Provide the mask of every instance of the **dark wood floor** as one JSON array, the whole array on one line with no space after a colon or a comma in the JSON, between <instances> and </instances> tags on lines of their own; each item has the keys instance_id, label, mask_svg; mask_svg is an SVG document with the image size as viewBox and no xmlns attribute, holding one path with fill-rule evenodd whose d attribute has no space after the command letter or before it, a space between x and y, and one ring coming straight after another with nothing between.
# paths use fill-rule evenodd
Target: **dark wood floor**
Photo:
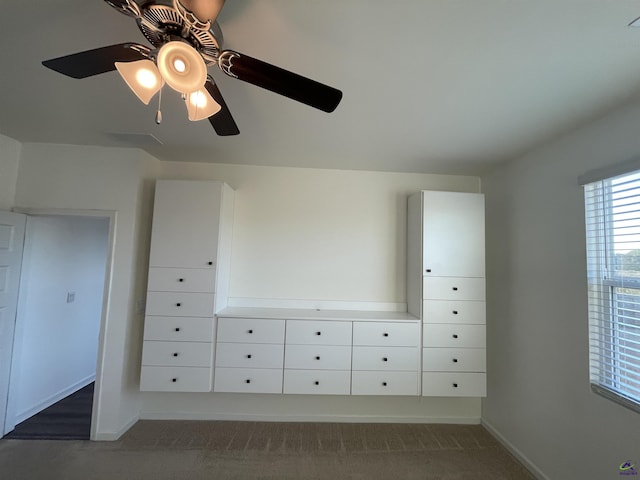
<instances>
[{"instance_id":1,"label":"dark wood floor","mask_svg":"<svg viewBox=\"0 0 640 480\"><path fill-rule=\"evenodd\" d=\"M10 439L17 439L28 440L32 439L45 440L88 440L90 435L94 382L72 394L16 426L14 430L3 438Z\"/></svg>"}]
</instances>

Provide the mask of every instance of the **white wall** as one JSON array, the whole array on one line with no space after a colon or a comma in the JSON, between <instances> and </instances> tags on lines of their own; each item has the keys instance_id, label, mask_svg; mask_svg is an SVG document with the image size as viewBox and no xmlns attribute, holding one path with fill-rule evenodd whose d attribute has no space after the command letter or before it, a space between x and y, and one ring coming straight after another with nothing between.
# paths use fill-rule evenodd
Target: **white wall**
<instances>
[{"instance_id":1,"label":"white wall","mask_svg":"<svg viewBox=\"0 0 640 480\"><path fill-rule=\"evenodd\" d=\"M101 348L99 353L102 369L97 372L100 388L95 392L99 399L100 409L94 412L94 438L103 439L116 438L138 418L138 389L136 377L140 362L139 358L142 316L135 312L136 300L143 298L143 288L139 279L146 268L146 257L140 255L145 251L144 224L150 222L150 218L141 218L144 207L140 204L146 196L142 191L149 166L156 161L140 150L97 147L83 147L43 144L23 144L15 198L15 206L37 209L93 209L115 214L113 229L115 243L112 252L112 266L108 283L109 295L106 307L106 321L101 332Z\"/></svg>"},{"instance_id":2,"label":"white wall","mask_svg":"<svg viewBox=\"0 0 640 480\"><path fill-rule=\"evenodd\" d=\"M230 295L236 300L275 299L286 304L290 301L344 302L386 306L406 303L405 275L407 195L423 189L478 192L479 178L471 177L246 166L162 162L162 178L215 179L227 182L236 190ZM207 394L144 393L141 416L145 418L276 419L305 420L375 420L457 422L479 421L480 401L476 398L364 397Z\"/></svg>"},{"instance_id":3,"label":"white wall","mask_svg":"<svg viewBox=\"0 0 640 480\"><path fill-rule=\"evenodd\" d=\"M108 249L109 220L104 218L44 216L28 216L21 280L20 299L14 346L15 378L14 406L17 424L95 379L96 364ZM67 303L68 292L74 292L74 302Z\"/></svg>"},{"instance_id":4,"label":"white wall","mask_svg":"<svg viewBox=\"0 0 640 480\"><path fill-rule=\"evenodd\" d=\"M640 416L591 392L588 374L588 333L583 194L576 178L585 171L637 157L640 152L640 104L636 103L506 165L483 178L487 212L488 351L488 396L483 403L483 421L522 454L538 469L538 475L553 479L570 478L598 479L619 477L618 466L627 459L640 464Z\"/></svg>"},{"instance_id":5,"label":"white wall","mask_svg":"<svg viewBox=\"0 0 640 480\"><path fill-rule=\"evenodd\" d=\"M15 193L18 170L21 146L19 142L11 138L0 134L0 210L10 210L13 204Z\"/></svg>"},{"instance_id":6,"label":"white wall","mask_svg":"<svg viewBox=\"0 0 640 480\"><path fill-rule=\"evenodd\" d=\"M374 303L406 303L406 207L408 194L423 189L433 189L477 192L480 181L475 177L269 167L239 166L163 162L163 178L180 178L216 179L228 182L236 192L230 296L236 299L261 299L338 301Z\"/></svg>"}]
</instances>

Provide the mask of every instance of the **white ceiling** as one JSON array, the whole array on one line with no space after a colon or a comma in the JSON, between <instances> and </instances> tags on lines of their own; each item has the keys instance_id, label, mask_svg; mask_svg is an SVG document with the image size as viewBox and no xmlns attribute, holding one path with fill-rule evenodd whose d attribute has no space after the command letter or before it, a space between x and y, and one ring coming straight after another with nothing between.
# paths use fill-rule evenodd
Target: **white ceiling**
<instances>
[{"instance_id":1,"label":"white ceiling","mask_svg":"<svg viewBox=\"0 0 640 480\"><path fill-rule=\"evenodd\" d=\"M162 126L155 125L155 101L146 107L137 100L115 72L81 80L70 79L40 66L42 60L125 41L145 42L134 21L99 0L0 0L2 15L0 114L0 133L24 142L128 146L109 134L118 133L153 134L164 145L144 148L157 158L166 160L475 175L485 172L496 163L516 157L535 146L625 103L640 92L640 29L626 26L640 14L639 0L228 0L218 20L224 33L226 46L343 90L343 101L334 113L327 114L211 70L242 133L235 137L217 137L207 121L191 123L177 94L164 93Z\"/></svg>"}]
</instances>

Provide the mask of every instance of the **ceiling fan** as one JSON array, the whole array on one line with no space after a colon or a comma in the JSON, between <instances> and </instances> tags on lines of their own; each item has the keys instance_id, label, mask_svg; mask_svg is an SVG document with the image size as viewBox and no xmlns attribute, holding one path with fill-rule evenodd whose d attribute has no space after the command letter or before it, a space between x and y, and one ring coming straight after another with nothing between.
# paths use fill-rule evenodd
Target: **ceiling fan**
<instances>
[{"instance_id":1,"label":"ceiling fan","mask_svg":"<svg viewBox=\"0 0 640 480\"><path fill-rule=\"evenodd\" d=\"M139 2L132 0L104 0L112 7L135 20L139 28L153 48L135 43L120 43L48 60L42 62L44 66L67 76L80 79L116 70L143 103L147 104L158 92L160 96L165 84L181 94L185 102L190 121L208 119L219 136L238 135L239 130L212 76L208 74L207 67L215 65L228 76L241 80L326 112L334 111L342 99L342 91L232 50L222 50L223 36L216 19L224 4L224 0L154 0ZM161 115L159 107L155 122L160 123Z\"/></svg>"}]
</instances>

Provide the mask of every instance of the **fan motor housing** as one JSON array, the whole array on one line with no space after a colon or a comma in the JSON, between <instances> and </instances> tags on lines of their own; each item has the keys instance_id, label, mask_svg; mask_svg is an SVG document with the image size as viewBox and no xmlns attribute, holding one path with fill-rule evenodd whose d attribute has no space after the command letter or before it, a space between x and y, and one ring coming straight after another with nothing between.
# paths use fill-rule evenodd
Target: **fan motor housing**
<instances>
[{"instance_id":1,"label":"fan motor housing","mask_svg":"<svg viewBox=\"0 0 640 480\"><path fill-rule=\"evenodd\" d=\"M154 47L159 48L163 45L172 37L182 37L203 55L206 64L210 65L216 63L222 47L222 35L219 25L215 21L209 30L196 28L192 25L188 24L175 8L171 0L157 0L140 4L140 17L136 20L139 28L143 34Z\"/></svg>"}]
</instances>

